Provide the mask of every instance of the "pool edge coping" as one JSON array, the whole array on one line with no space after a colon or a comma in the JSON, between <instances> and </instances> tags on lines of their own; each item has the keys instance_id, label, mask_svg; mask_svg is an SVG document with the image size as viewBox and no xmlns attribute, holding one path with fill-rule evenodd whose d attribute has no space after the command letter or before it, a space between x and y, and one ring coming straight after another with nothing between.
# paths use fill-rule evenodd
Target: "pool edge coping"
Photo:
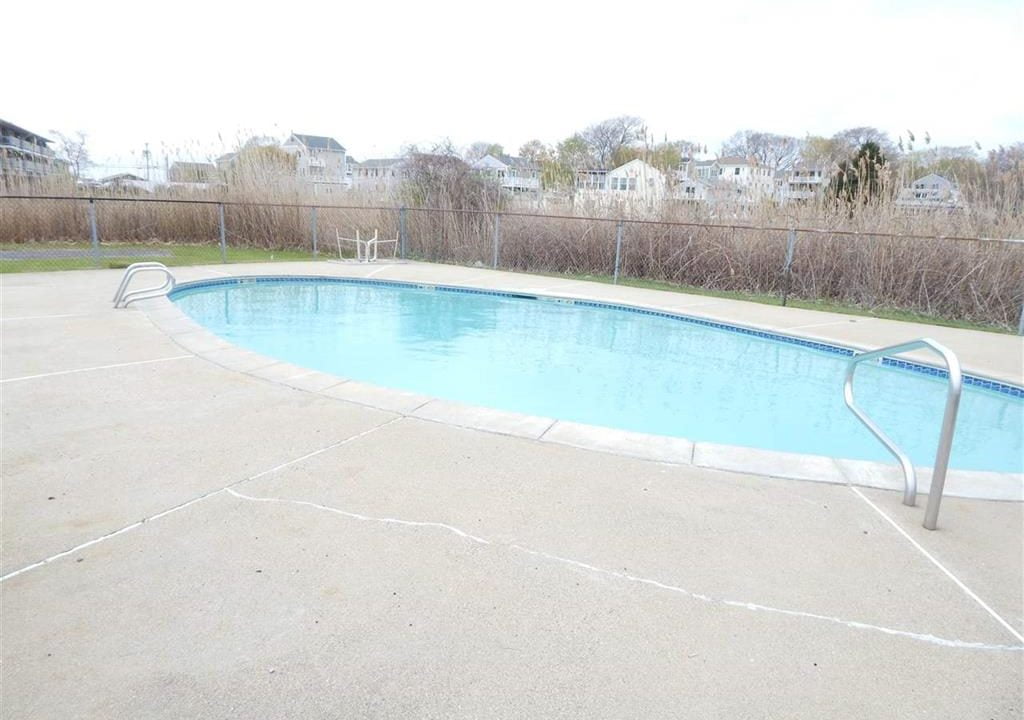
<instances>
[{"instance_id":1,"label":"pool edge coping","mask_svg":"<svg viewBox=\"0 0 1024 720\"><path fill-rule=\"evenodd\" d=\"M793 480L857 486L902 492L903 480L898 465L713 443L605 427L478 406L368 383L305 368L234 345L193 320L166 295L136 303L154 325L184 349L219 366L269 382L415 419L667 464ZM1024 502L1024 474L949 469L943 494L960 498ZM329 276L273 274L190 281L180 284L175 290L222 284L236 284L249 278L261 281L321 278L331 281L355 280L354 284L454 288L485 294L566 300L569 296L484 289L440 283ZM582 299L584 303L674 316L689 322L735 327L760 334L790 338L801 345L849 349L836 343L801 337L797 335L709 319L656 307ZM918 468L918 494L927 494L930 487L931 468ZM974 377L1013 387L1011 383L973 373ZM913 365L928 366L915 360Z\"/></svg>"}]
</instances>

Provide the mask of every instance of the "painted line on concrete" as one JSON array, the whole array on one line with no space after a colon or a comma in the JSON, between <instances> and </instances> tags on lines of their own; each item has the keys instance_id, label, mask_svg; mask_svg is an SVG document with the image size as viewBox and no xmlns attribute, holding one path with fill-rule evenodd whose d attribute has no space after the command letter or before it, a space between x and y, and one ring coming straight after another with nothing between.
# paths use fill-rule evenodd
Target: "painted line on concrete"
<instances>
[{"instance_id":1,"label":"painted line on concrete","mask_svg":"<svg viewBox=\"0 0 1024 720\"><path fill-rule=\"evenodd\" d=\"M78 373L149 364L172 361L197 357L196 355L188 354L154 359L113 364L98 366L26 376L11 378L0 380L0 383L7 383L59 376Z\"/></svg>"},{"instance_id":2,"label":"painted line on concrete","mask_svg":"<svg viewBox=\"0 0 1024 720\"><path fill-rule=\"evenodd\" d=\"M135 529L147 523L169 515L225 491L230 492L232 487L248 481L257 479L309 458L347 444L392 424L404 418L399 416L325 447L293 459L251 476L238 480L220 488L203 493L184 502L99 537L90 540L31 564L10 572L0 577L0 583L29 571L49 564L57 560Z\"/></svg>"},{"instance_id":3,"label":"painted line on concrete","mask_svg":"<svg viewBox=\"0 0 1024 720\"><path fill-rule=\"evenodd\" d=\"M894 520L858 489L854 486L849 485L850 490L859 497L873 509L928 560L958 586L967 596L973 600L1012 635L1017 640L1024 644L1024 636L986 603L963 582L932 555L912 537Z\"/></svg>"},{"instance_id":4,"label":"painted line on concrete","mask_svg":"<svg viewBox=\"0 0 1024 720\"><path fill-rule=\"evenodd\" d=\"M94 315L98 315L101 313L73 313L69 314L42 315L32 316L27 316L0 318L0 322L52 319L64 318L83 317Z\"/></svg>"},{"instance_id":5,"label":"painted line on concrete","mask_svg":"<svg viewBox=\"0 0 1024 720\"><path fill-rule=\"evenodd\" d=\"M832 623L859 630L867 630L950 648L998 651L1023 651L1024 646L1003 645L944 638L930 634L914 632L820 614L763 605L756 603L717 598L652 579L599 567L581 561L555 555L513 543L505 546L520 552L595 573L668 591L710 604ZM250 496L226 487L227 492L236 498L258 503L272 503L307 507L360 521L416 527L439 528L467 540L483 545L501 545L496 542L473 534L443 522L416 521L387 517L368 516L313 502L286 498Z\"/></svg>"}]
</instances>

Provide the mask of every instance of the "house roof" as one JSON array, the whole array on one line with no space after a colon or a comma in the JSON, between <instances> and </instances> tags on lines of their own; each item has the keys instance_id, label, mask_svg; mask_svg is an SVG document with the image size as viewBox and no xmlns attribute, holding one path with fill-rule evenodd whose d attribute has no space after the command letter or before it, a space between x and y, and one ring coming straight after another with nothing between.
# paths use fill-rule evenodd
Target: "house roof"
<instances>
[{"instance_id":1,"label":"house roof","mask_svg":"<svg viewBox=\"0 0 1024 720\"><path fill-rule=\"evenodd\" d=\"M611 173L615 173L626 168L633 166L641 166L645 171L656 173L660 175L661 171L640 158L636 158L617 167L610 171Z\"/></svg>"},{"instance_id":2,"label":"house roof","mask_svg":"<svg viewBox=\"0 0 1024 720\"><path fill-rule=\"evenodd\" d=\"M501 168L509 166L503 161L494 155L486 154L483 156L478 158L470 163L471 167L475 169L494 168Z\"/></svg>"},{"instance_id":3,"label":"house roof","mask_svg":"<svg viewBox=\"0 0 1024 720\"><path fill-rule=\"evenodd\" d=\"M182 161L175 161L171 164L171 168L207 170L216 170L215 164L204 162Z\"/></svg>"},{"instance_id":4,"label":"house roof","mask_svg":"<svg viewBox=\"0 0 1024 720\"><path fill-rule=\"evenodd\" d=\"M371 158L358 163L358 167L367 167L371 168L378 167L389 167L397 164L401 162L402 158Z\"/></svg>"},{"instance_id":5,"label":"house roof","mask_svg":"<svg viewBox=\"0 0 1024 720\"><path fill-rule=\"evenodd\" d=\"M215 158L215 162L218 163L225 162L230 160L237 156L237 152L229 152Z\"/></svg>"},{"instance_id":6,"label":"house roof","mask_svg":"<svg viewBox=\"0 0 1024 720\"><path fill-rule=\"evenodd\" d=\"M817 171L826 172L828 168L826 164L821 164L809 163L802 161L797 161L792 165L791 170L808 171Z\"/></svg>"},{"instance_id":7,"label":"house roof","mask_svg":"<svg viewBox=\"0 0 1024 720\"><path fill-rule=\"evenodd\" d=\"M0 132L11 132L26 135L44 144L52 142L52 141L44 137L20 127L2 119L0 119Z\"/></svg>"},{"instance_id":8,"label":"house roof","mask_svg":"<svg viewBox=\"0 0 1024 720\"><path fill-rule=\"evenodd\" d=\"M952 185L951 181L944 177L935 173L931 173L915 180L914 179L914 184L923 183L925 182L934 183L940 182L945 184Z\"/></svg>"},{"instance_id":9,"label":"house roof","mask_svg":"<svg viewBox=\"0 0 1024 720\"><path fill-rule=\"evenodd\" d=\"M511 167L524 168L534 168L535 164L525 158L514 156L504 155L503 153L499 158L502 162Z\"/></svg>"},{"instance_id":10,"label":"house roof","mask_svg":"<svg viewBox=\"0 0 1024 720\"><path fill-rule=\"evenodd\" d=\"M536 165L530 161L524 158L504 154L498 155L487 154L482 157L474 161L471 166L478 169L486 167L510 167L528 169L535 169Z\"/></svg>"},{"instance_id":11,"label":"house roof","mask_svg":"<svg viewBox=\"0 0 1024 720\"><path fill-rule=\"evenodd\" d=\"M295 138L298 142L311 149L321 149L344 152L345 148L333 138L325 136L320 136L292 133L291 138Z\"/></svg>"},{"instance_id":12,"label":"house roof","mask_svg":"<svg viewBox=\"0 0 1024 720\"><path fill-rule=\"evenodd\" d=\"M757 163L752 161L747 158L740 156L725 156L716 160L721 165L756 165Z\"/></svg>"},{"instance_id":13,"label":"house roof","mask_svg":"<svg viewBox=\"0 0 1024 720\"><path fill-rule=\"evenodd\" d=\"M144 178L138 176L130 173L119 173L101 178L99 182L106 183L117 181L144 181Z\"/></svg>"}]
</instances>

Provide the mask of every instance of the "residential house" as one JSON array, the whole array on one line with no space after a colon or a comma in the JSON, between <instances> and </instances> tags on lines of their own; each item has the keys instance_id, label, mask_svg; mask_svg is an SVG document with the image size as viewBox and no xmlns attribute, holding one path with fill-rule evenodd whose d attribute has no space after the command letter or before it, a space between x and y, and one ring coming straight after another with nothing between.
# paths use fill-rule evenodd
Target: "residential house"
<instances>
[{"instance_id":1,"label":"residential house","mask_svg":"<svg viewBox=\"0 0 1024 720\"><path fill-rule=\"evenodd\" d=\"M579 191L596 191L606 189L608 170L602 169L586 169L584 170L578 170L576 174L576 189Z\"/></svg>"},{"instance_id":2,"label":"residential house","mask_svg":"<svg viewBox=\"0 0 1024 720\"><path fill-rule=\"evenodd\" d=\"M577 201L593 203L600 206L621 205L631 206L637 209L645 208L650 209L666 195L667 183L665 175L658 169L641 159L635 159L611 170L578 170L575 197Z\"/></svg>"},{"instance_id":3,"label":"residential house","mask_svg":"<svg viewBox=\"0 0 1024 720\"><path fill-rule=\"evenodd\" d=\"M688 158L682 162L681 173L682 176L699 180L711 181L718 176L718 167L715 160L698 161Z\"/></svg>"},{"instance_id":4,"label":"residential house","mask_svg":"<svg viewBox=\"0 0 1024 720\"><path fill-rule=\"evenodd\" d=\"M688 177L684 176L677 179L673 195L674 199L699 202L707 201L712 192L713 184L711 180L700 177Z\"/></svg>"},{"instance_id":5,"label":"residential house","mask_svg":"<svg viewBox=\"0 0 1024 720\"><path fill-rule=\"evenodd\" d=\"M773 175L769 168L758 163L754 160L738 156L727 156L716 159L715 164L718 170L717 181L719 187L729 186L739 196L748 201L754 201L769 197L773 194L774 186Z\"/></svg>"},{"instance_id":6,"label":"residential house","mask_svg":"<svg viewBox=\"0 0 1024 720\"><path fill-rule=\"evenodd\" d=\"M33 179L43 177L66 170L66 165L56 158L54 151L47 146L51 141L37 134L0 119L0 180L11 181L18 179Z\"/></svg>"},{"instance_id":7,"label":"residential house","mask_svg":"<svg viewBox=\"0 0 1024 720\"><path fill-rule=\"evenodd\" d=\"M238 156L238 152L229 152L219 156L215 160L215 166L221 178L226 178L234 167Z\"/></svg>"},{"instance_id":8,"label":"residential house","mask_svg":"<svg viewBox=\"0 0 1024 720\"><path fill-rule=\"evenodd\" d=\"M932 173L917 179L908 187L902 189L898 195L895 204L900 207L914 209L953 209L962 207L962 197L959 189L956 184L940 175Z\"/></svg>"},{"instance_id":9,"label":"residential house","mask_svg":"<svg viewBox=\"0 0 1024 720\"><path fill-rule=\"evenodd\" d=\"M405 175L405 158L373 158L358 162L353 161L351 165L351 188L358 190L381 192L390 192L395 189Z\"/></svg>"},{"instance_id":10,"label":"residential house","mask_svg":"<svg viewBox=\"0 0 1024 720\"><path fill-rule=\"evenodd\" d=\"M701 161L685 159L676 174L676 185L675 196L685 199L698 199L710 202L754 202L774 195L775 181L770 170L753 160L737 156L726 156L715 160Z\"/></svg>"},{"instance_id":11,"label":"residential house","mask_svg":"<svg viewBox=\"0 0 1024 720\"><path fill-rule=\"evenodd\" d=\"M153 183L131 173L119 173L99 179L98 183L99 187L117 191L140 192L152 192L153 188Z\"/></svg>"},{"instance_id":12,"label":"residential house","mask_svg":"<svg viewBox=\"0 0 1024 720\"><path fill-rule=\"evenodd\" d=\"M781 202L796 201L808 201L820 195L828 185L832 175L825 166L799 162L789 170L781 174L781 181L777 187L778 198Z\"/></svg>"},{"instance_id":13,"label":"residential house","mask_svg":"<svg viewBox=\"0 0 1024 720\"><path fill-rule=\"evenodd\" d=\"M349 187L353 181L349 172L347 151L338 141L331 137L292 133L282 145L282 149L296 157L296 172L299 179L312 184L315 193L322 192L328 193Z\"/></svg>"},{"instance_id":14,"label":"residential house","mask_svg":"<svg viewBox=\"0 0 1024 720\"><path fill-rule=\"evenodd\" d=\"M662 199L666 190L666 177L660 170L641 159L634 159L610 171L607 175L607 188L609 192L618 193L620 197L633 201L640 201L646 204L651 204Z\"/></svg>"},{"instance_id":15,"label":"residential house","mask_svg":"<svg viewBox=\"0 0 1024 720\"><path fill-rule=\"evenodd\" d=\"M523 158L506 155L495 156L488 154L471 163L471 168L483 175L494 180L505 190L512 193L537 192L540 188L540 169L535 164Z\"/></svg>"},{"instance_id":16,"label":"residential house","mask_svg":"<svg viewBox=\"0 0 1024 720\"><path fill-rule=\"evenodd\" d=\"M183 161L175 161L170 166L167 172L168 183L176 184L206 186L218 182L217 167L214 163Z\"/></svg>"}]
</instances>

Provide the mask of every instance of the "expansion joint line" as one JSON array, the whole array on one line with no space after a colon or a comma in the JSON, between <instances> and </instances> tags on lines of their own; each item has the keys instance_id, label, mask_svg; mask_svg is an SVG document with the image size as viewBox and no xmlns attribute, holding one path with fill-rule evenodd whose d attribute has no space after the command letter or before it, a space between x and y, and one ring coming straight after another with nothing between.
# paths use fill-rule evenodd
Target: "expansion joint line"
<instances>
[{"instance_id":1,"label":"expansion joint line","mask_svg":"<svg viewBox=\"0 0 1024 720\"><path fill-rule=\"evenodd\" d=\"M1014 637L1020 642L1024 644L1024 635L1011 625L966 585L913 538L894 520L873 502L860 490L853 485L849 485L850 490L859 497L873 509L931 563L956 584L961 591L976 603Z\"/></svg>"}]
</instances>

